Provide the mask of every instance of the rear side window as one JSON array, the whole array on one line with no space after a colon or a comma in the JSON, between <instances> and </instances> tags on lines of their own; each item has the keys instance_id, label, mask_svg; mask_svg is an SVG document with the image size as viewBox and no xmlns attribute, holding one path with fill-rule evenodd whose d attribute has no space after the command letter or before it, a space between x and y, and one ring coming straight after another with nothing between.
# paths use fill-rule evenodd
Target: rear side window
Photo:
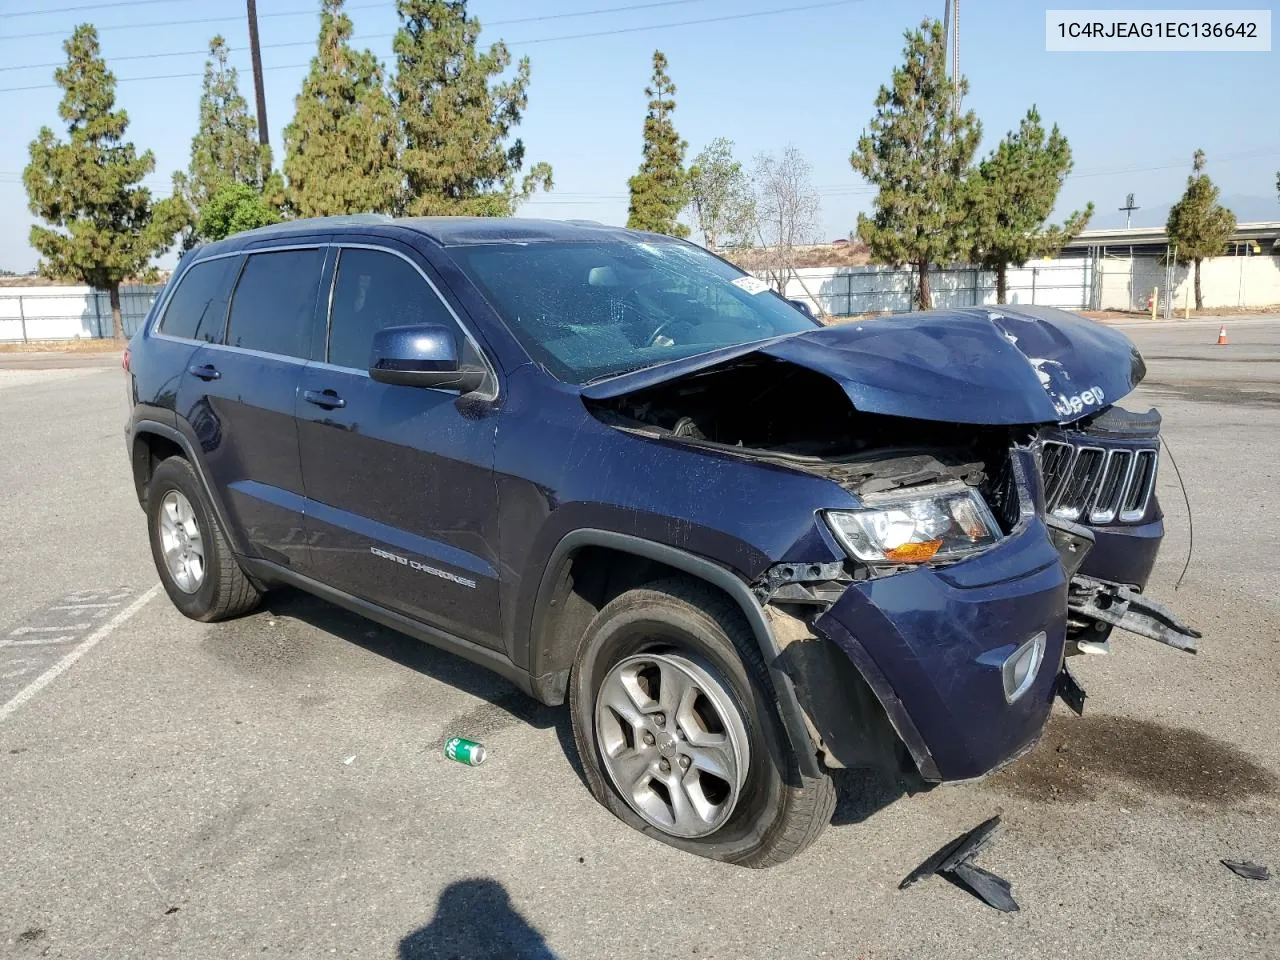
<instances>
[{"instance_id":1,"label":"rear side window","mask_svg":"<svg viewBox=\"0 0 1280 960\"><path fill-rule=\"evenodd\" d=\"M168 303L159 329L161 333L171 336L208 342L221 342L230 290L241 261L239 257L224 257L194 264L184 274Z\"/></svg>"},{"instance_id":2,"label":"rear side window","mask_svg":"<svg viewBox=\"0 0 1280 960\"><path fill-rule=\"evenodd\" d=\"M310 355L316 298L324 257L323 249L258 253L249 257L236 287L231 307L227 343L232 346L286 356L307 359Z\"/></svg>"},{"instance_id":3,"label":"rear side window","mask_svg":"<svg viewBox=\"0 0 1280 960\"><path fill-rule=\"evenodd\" d=\"M460 336L457 325L447 308L434 291L410 263L392 254L374 250L343 248L340 253L331 311L328 362L343 367L367 369L370 359L372 338L377 330L391 326L432 324L448 327Z\"/></svg>"}]
</instances>

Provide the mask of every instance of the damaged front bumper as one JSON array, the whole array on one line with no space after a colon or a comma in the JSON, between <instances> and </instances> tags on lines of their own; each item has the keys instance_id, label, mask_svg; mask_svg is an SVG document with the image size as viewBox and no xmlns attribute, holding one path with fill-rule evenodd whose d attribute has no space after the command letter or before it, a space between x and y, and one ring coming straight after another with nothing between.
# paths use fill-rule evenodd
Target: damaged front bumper
<instances>
[{"instance_id":1,"label":"damaged front bumper","mask_svg":"<svg viewBox=\"0 0 1280 960\"><path fill-rule=\"evenodd\" d=\"M981 777L1019 757L1038 741L1056 694L1079 714L1086 696L1065 667L1065 657L1084 649L1082 637L1115 626L1193 653L1199 633L1135 587L1103 581L1079 573L1094 547L1095 530L1074 523L1033 513L995 549L950 566L926 567L851 583L836 579L840 563L781 564L756 584L781 652L776 665L792 679L811 737L830 766L902 768L905 757L883 750L885 742L904 747L920 776L928 782L955 782Z\"/></svg>"},{"instance_id":2,"label":"damaged front bumper","mask_svg":"<svg viewBox=\"0 0 1280 960\"><path fill-rule=\"evenodd\" d=\"M1015 758L1036 742L1047 720L1065 647L1068 578L1043 523L1035 517L995 549L964 562L941 568L926 568L851 584L828 610L812 622L812 631L837 647L860 672L926 781L953 781L977 778ZM1007 679L1007 661L1033 640L1039 647L1033 673L1011 699ZM840 758L842 743L824 742L827 752ZM804 700L805 678L797 684Z\"/></svg>"}]
</instances>

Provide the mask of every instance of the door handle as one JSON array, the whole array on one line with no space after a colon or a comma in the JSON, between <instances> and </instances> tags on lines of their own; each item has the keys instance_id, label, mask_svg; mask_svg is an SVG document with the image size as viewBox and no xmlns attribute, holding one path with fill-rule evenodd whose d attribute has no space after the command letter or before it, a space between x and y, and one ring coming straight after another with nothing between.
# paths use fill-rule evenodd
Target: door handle
<instances>
[{"instance_id":1,"label":"door handle","mask_svg":"<svg viewBox=\"0 0 1280 960\"><path fill-rule=\"evenodd\" d=\"M188 368L188 372L194 376L205 381L210 381L220 379L222 375L213 365L209 364L203 365L194 365Z\"/></svg>"},{"instance_id":2,"label":"door handle","mask_svg":"<svg viewBox=\"0 0 1280 960\"><path fill-rule=\"evenodd\" d=\"M304 391L303 397L307 402L326 409L345 408L346 402L332 388L321 391L309 390Z\"/></svg>"}]
</instances>

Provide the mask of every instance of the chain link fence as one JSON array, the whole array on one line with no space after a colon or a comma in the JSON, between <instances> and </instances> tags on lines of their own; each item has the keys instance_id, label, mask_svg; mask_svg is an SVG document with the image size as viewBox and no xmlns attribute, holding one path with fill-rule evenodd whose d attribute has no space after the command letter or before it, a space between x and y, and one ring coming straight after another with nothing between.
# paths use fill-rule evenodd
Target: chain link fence
<instances>
[{"instance_id":1,"label":"chain link fence","mask_svg":"<svg viewBox=\"0 0 1280 960\"><path fill-rule=\"evenodd\" d=\"M917 280L914 270L872 265L868 266L796 269L786 285L786 297L807 302L816 312L835 317L907 312L913 309ZM1082 257L1039 262L1006 271L1006 298L1008 303L1053 306L1068 309L1089 309L1095 300L1094 258ZM935 309L997 304L996 273L976 267L954 266L931 269L929 279Z\"/></svg>"},{"instance_id":2,"label":"chain link fence","mask_svg":"<svg viewBox=\"0 0 1280 960\"><path fill-rule=\"evenodd\" d=\"M109 293L84 286L44 286L40 287L0 287L0 342L109 338L113 336L112 317ZM120 292L122 320L126 337L131 336L142 323L161 289L161 285L122 285Z\"/></svg>"}]
</instances>

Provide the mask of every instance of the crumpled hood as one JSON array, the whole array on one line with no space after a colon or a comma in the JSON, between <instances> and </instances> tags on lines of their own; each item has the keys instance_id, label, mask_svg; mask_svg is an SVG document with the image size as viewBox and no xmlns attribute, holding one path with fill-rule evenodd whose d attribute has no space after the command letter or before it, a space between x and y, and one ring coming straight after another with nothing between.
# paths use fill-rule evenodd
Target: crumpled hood
<instances>
[{"instance_id":1,"label":"crumpled hood","mask_svg":"<svg viewBox=\"0 0 1280 960\"><path fill-rule=\"evenodd\" d=\"M603 400L669 380L746 355L763 354L827 375L842 387L858 411L920 419L979 424L1067 423L1098 410L1126 396L1145 377L1145 364L1133 343L1121 331L1056 308L1018 306L941 310L842 324L772 340L754 347L734 348L627 374L584 389L582 395Z\"/></svg>"}]
</instances>

